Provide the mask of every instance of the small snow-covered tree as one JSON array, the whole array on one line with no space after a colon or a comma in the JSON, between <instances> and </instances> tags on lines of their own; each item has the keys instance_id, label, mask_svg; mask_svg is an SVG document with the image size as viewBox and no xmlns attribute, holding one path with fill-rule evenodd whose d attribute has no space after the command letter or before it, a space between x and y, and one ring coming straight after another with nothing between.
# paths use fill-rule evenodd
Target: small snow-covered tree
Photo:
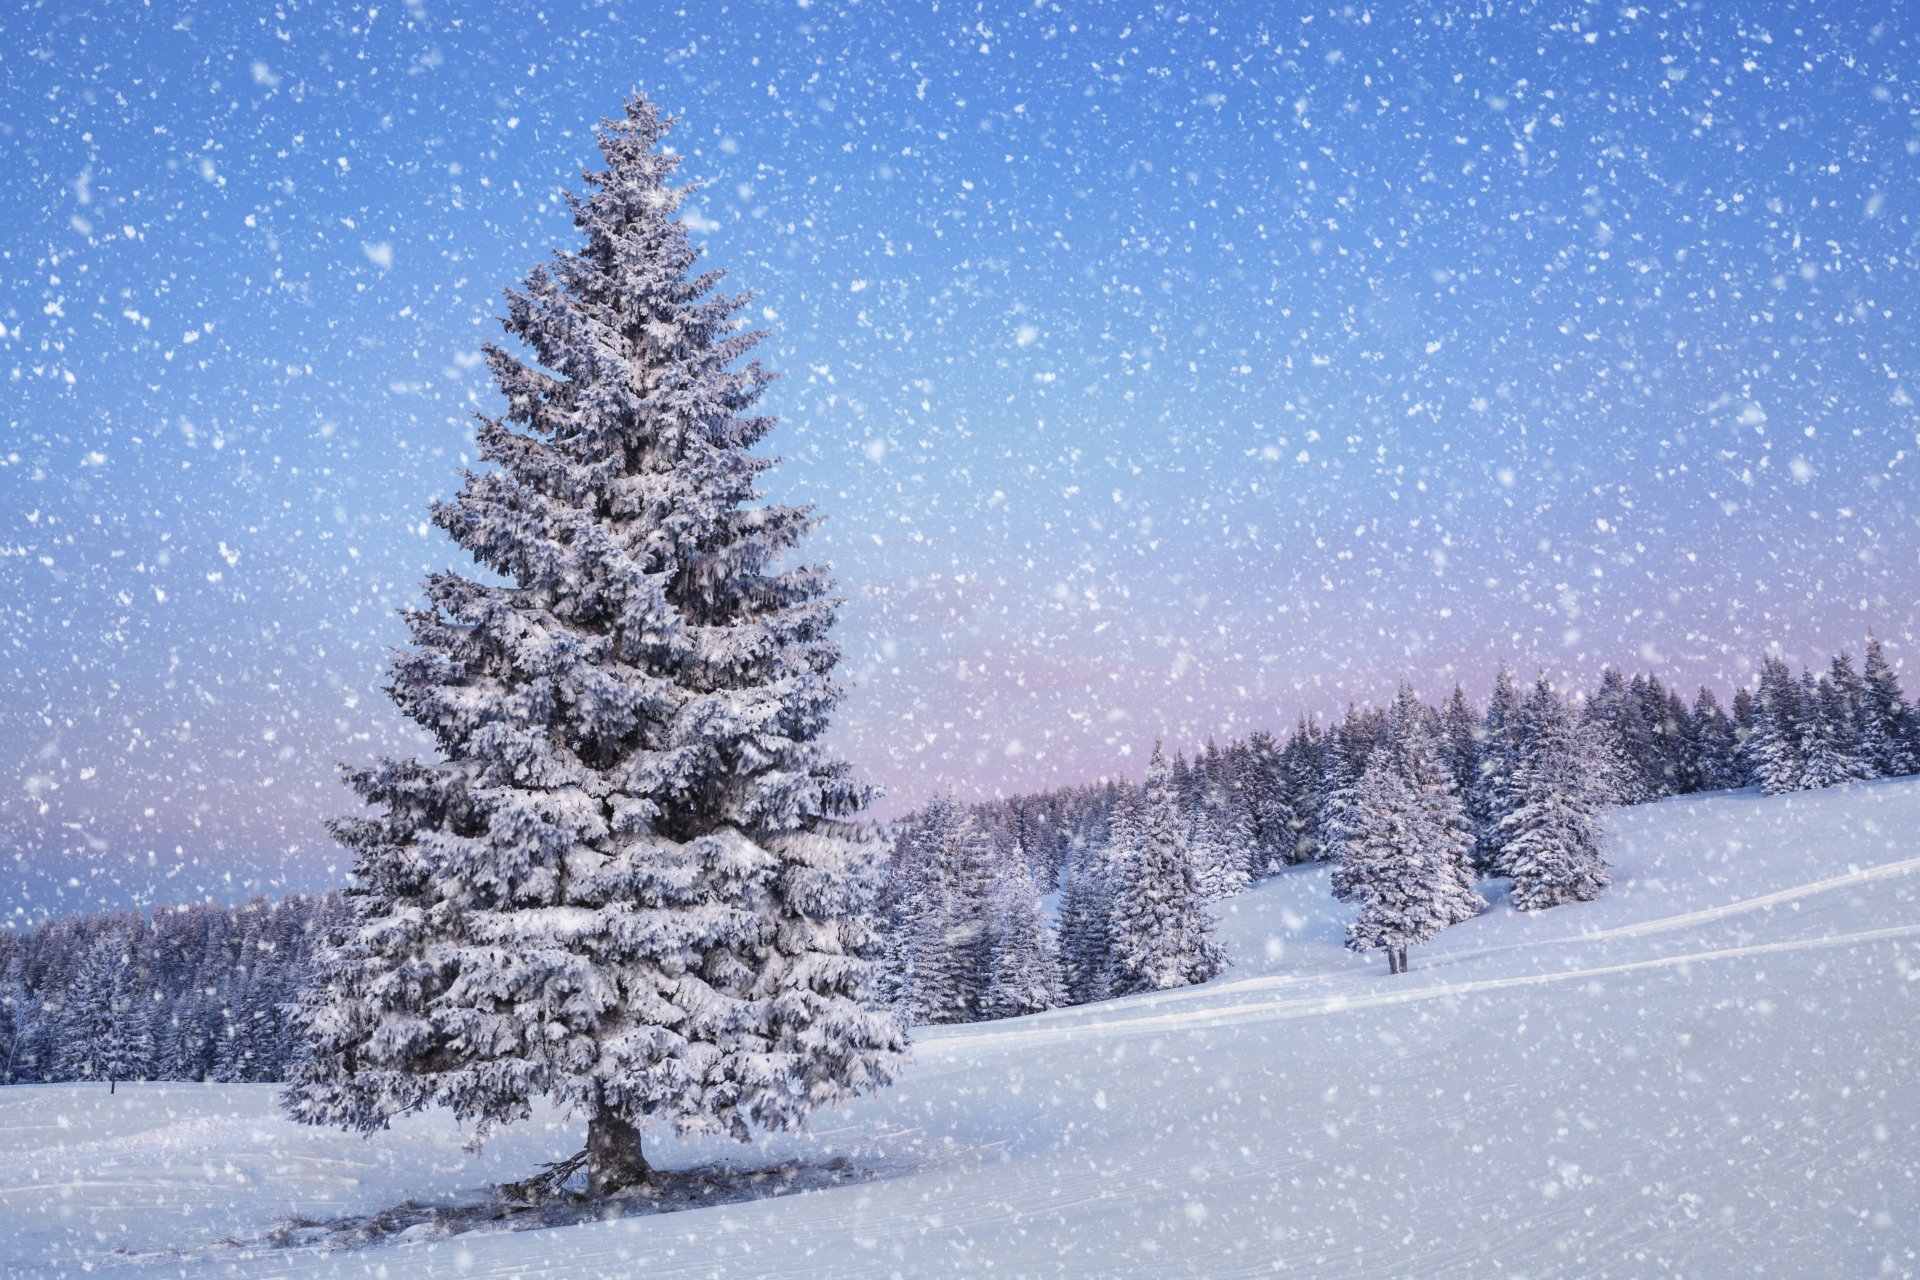
<instances>
[{"instance_id":1,"label":"small snow-covered tree","mask_svg":"<svg viewBox=\"0 0 1920 1280\"><path fill-rule=\"evenodd\" d=\"M1517 764L1519 723L1523 698L1506 664L1501 662L1479 732L1479 751L1474 781L1464 795L1476 839L1471 855L1481 870L1497 875L1503 874L1503 821L1516 802L1512 777Z\"/></svg>"},{"instance_id":2,"label":"small snow-covered tree","mask_svg":"<svg viewBox=\"0 0 1920 1280\"><path fill-rule=\"evenodd\" d=\"M1512 901L1518 910L1536 910L1597 897L1610 882L1600 817L1612 797L1603 779L1602 755L1608 748L1596 740L1591 723L1570 708L1542 677L1524 708L1515 781L1516 804L1503 820L1505 872L1513 879Z\"/></svg>"},{"instance_id":3,"label":"small snow-covered tree","mask_svg":"<svg viewBox=\"0 0 1920 1280\"><path fill-rule=\"evenodd\" d=\"M1862 744L1847 693L1831 677L1814 678L1810 672L1803 672L1800 685L1801 725L1801 767L1798 790L1820 789L1872 777L1872 765L1863 757Z\"/></svg>"},{"instance_id":4,"label":"small snow-covered tree","mask_svg":"<svg viewBox=\"0 0 1920 1280\"><path fill-rule=\"evenodd\" d=\"M1192 817L1189 827L1188 846L1194 865L1197 886L1204 901L1211 903L1222 901L1245 890L1250 883L1244 850L1247 837L1243 827L1236 824L1239 842L1228 835L1219 806L1204 805Z\"/></svg>"},{"instance_id":5,"label":"small snow-covered tree","mask_svg":"<svg viewBox=\"0 0 1920 1280\"><path fill-rule=\"evenodd\" d=\"M1897 777L1915 774L1920 746L1920 726L1879 640L1869 634L1862 681L1861 722L1862 750L1881 776Z\"/></svg>"},{"instance_id":6,"label":"small snow-covered tree","mask_svg":"<svg viewBox=\"0 0 1920 1280\"><path fill-rule=\"evenodd\" d=\"M1702 791L1717 791L1743 785L1744 772L1739 759L1739 747L1736 728L1711 689L1702 686L1698 692L1691 716L1692 733L1693 781L1695 789Z\"/></svg>"},{"instance_id":7,"label":"small snow-covered tree","mask_svg":"<svg viewBox=\"0 0 1920 1280\"><path fill-rule=\"evenodd\" d=\"M1225 967L1225 958L1213 937L1213 923L1200 892L1169 767L1158 742L1148 772L1137 837L1131 855L1115 865L1111 918L1116 962L1115 995L1167 989L1207 981Z\"/></svg>"},{"instance_id":8,"label":"small snow-covered tree","mask_svg":"<svg viewBox=\"0 0 1920 1280\"><path fill-rule=\"evenodd\" d=\"M1060 962L1041 915L1038 892L1023 865L1012 865L996 884L989 904L993 922L992 939L991 980L984 998L985 1014L991 1018L1004 1018L1045 1011L1066 1003Z\"/></svg>"},{"instance_id":9,"label":"small snow-covered tree","mask_svg":"<svg viewBox=\"0 0 1920 1280\"><path fill-rule=\"evenodd\" d=\"M22 980L17 964L9 966L5 977L0 980L0 1085L12 1084L29 1054L25 1052L35 1037L37 1009Z\"/></svg>"},{"instance_id":10,"label":"small snow-covered tree","mask_svg":"<svg viewBox=\"0 0 1920 1280\"><path fill-rule=\"evenodd\" d=\"M1805 743L1808 709L1804 707L1799 683L1795 681L1785 663L1773 655L1763 657L1757 695L1753 700L1753 725L1745 744L1750 770L1765 794L1774 795L1798 790L1802 785L1806 762Z\"/></svg>"},{"instance_id":11,"label":"small snow-covered tree","mask_svg":"<svg viewBox=\"0 0 1920 1280\"><path fill-rule=\"evenodd\" d=\"M597 1193L647 1178L640 1131L656 1126L748 1138L754 1127L797 1128L812 1111L886 1084L904 1045L898 1020L874 1001L877 844L857 819L870 793L820 741L840 694L826 571L787 560L816 520L807 508L761 504L756 480L774 461L752 451L774 424L755 407L771 375L749 357L761 335L741 328L742 296L717 292L722 273L698 270L663 138L669 123L639 96L598 132L605 165L569 205L584 242L535 270L507 300L506 329L527 355L489 346L486 357L506 408L477 427L484 463L433 518L488 574L434 574L388 685L398 708L434 736L439 759L387 761L348 777L374 813L333 824L355 856L352 920L322 958L299 1018L310 1045L284 1100L301 1121L372 1130L396 1114L438 1104L485 1129L525 1117L539 1097L586 1117L588 1188Z\"/></svg>"},{"instance_id":12,"label":"small snow-covered tree","mask_svg":"<svg viewBox=\"0 0 1920 1280\"><path fill-rule=\"evenodd\" d=\"M1079 851L1067 870L1061 898L1059 925L1060 959L1067 1001L1076 1005L1103 1000L1111 996L1114 967L1112 931L1112 889L1105 846L1090 846Z\"/></svg>"}]
</instances>

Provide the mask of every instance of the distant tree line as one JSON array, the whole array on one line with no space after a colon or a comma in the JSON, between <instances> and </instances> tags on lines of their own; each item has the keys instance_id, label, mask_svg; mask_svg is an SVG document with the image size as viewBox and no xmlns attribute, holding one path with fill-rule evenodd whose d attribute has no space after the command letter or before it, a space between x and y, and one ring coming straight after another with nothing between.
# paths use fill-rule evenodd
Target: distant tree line
<instances>
[{"instance_id":1,"label":"distant tree line","mask_svg":"<svg viewBox=\"0 0 1920 1280\"><path fill-rule=\"evenodd\" d=\"M299 1047L296 1029L284 1010L302 991L315 941L348 918L341 894L295 895L272 901L260 896L242 905L202 903L137 912L76 916L0 934L0 1083L71 1081L188 1080L248 1082L281 1080Z\"/></svg>"},{"instance_id":2,"label":"distant tree line","mask_svg":"<svg viewBox=\"0 0 1920 1280\"><path fill-rule=\"evenodd\" d=\"M1920 723L1878 641L1869 638L1862 667L1842 652L1817 675L1765 657L1757 685L1723 702L1707 687L1688 699L1655 676L1607 669L1592 694L1573 700L1541 680L1526 689L1502 668L1483 707L1457 687L1437 706L1405 687L1386 708L1353 706L1329 723L1304 714L1283 740L1265 732L1170 759L1157 748L1144 786L1113 780L969 805L944 796L899 824L879 891L889 1000L916 1023L988 1020L1207 980L1224 966L1207 907L1292 864L1331 863L1333 893L1357 908L1348 941L1357 951L1385 950L1396 972L1412 946L1484 908L1477 885L1488 876L1510 879L1513 905L1527 911L1595 897L1608 883L1599 819L1608 806L1753 785L1772 795L1920 771ZM299 1046L285 1010L304 988L315 941L348 920L344 899L336 894L72 917L0 934L0 1082L139 1079L281 1081Z\"/></svg>"},{"instance_id":3,"label":"distant tree line","mask_svg":"<svg viewBox=\"0 0 1920 1280\"><path fill-rule=\"evenodd\" d=\"M1514 906L1529 911L1596 897L1609 883L1600 820L1606 807L1754 785L1770 795L1920 771L1920 723L1878 641L1869 636L1863 668L1842 652L1819 675L1765 657L1756 689L1738 689L1727 706L1706 686L1689 699L1654 675L1607 670L1587 697L1568 698L1543 679L1525 688L1503 667L1483 708L1457 687L1436 707L1405 687L1388 707L1351 706L1333 722L1303 714L1283 741L1265 732L1167 761L1157 751L1144 788L1111 781L964 806L946 797L900 824L884 898L895 1001L916 1022L963 1022L1025 1013L1210 977L1222 964L1201 904L1215 902L1290 864L1330 862L1334 895L1357 907L1347 943L1358 951L1386 950L1392 972L1405 967L1406 948L1483 909L1479 880L1507 878ZM1051 928L1039 907L1044 895L1056 895ZM1178 960L1143 952L1149 940Z\"/></svg>"}]
</instances>

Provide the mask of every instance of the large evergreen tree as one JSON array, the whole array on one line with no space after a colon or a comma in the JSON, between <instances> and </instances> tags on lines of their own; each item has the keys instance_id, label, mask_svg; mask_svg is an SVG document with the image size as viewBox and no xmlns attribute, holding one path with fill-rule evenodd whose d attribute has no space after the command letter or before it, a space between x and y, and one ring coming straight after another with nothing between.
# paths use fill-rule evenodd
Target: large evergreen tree
<instances>
[{"instance_id":1,"label":"large evergreen tree","mask_svg":"<svg viewBox=\"0 0 1920 1280\"><path fill-rule=\"evenodd\" d=\"M434 574L388 685L397 706L435 738L439 760L387 760L348 779L374 813L336 822L334 834L356 853L353 920L317 966L317 981L300 1014L311 1052L285 1096L297 1119L371 1130L396 1113L442 1104L481 1128L525 1117L541 1096L587 1118L589 1188L599 1192L646 1177L639 1132L655 1125L748 1138L752 1126L795 1127L813 1110L887 1083L904 1042L895 1018L872 1003L875 845L856 820L870 794L819 742L841 691L825 570L786 561L815 520L806 508L761 504L755 481L773 461L752 451L774 423L754 407L770 376L750 355L761 335L741 328L742 296L717 292L722 273L698 270L662 139L669 123L638 96L598 133L606 164L569 203L584 243L534 270L509 300L505 329L526 351L486 350L506 411L478 424L481 471L433 519L488 572Z\"/></svg>"}]
</instances>

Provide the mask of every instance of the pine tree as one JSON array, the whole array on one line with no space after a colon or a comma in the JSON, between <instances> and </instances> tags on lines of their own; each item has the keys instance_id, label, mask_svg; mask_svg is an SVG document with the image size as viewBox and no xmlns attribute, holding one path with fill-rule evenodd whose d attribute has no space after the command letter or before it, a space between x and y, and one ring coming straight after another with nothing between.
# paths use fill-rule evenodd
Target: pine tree
<instances>
[{"instance_id":1,"label":"pine tree","mask_svg":"<svg viewBox=\"0 0 1920 1280\"><path fill-rule=\"evenodd\" d=\"M1322 821L1322 780L1326 767L1324 738L1315 722L1302 713L1282 752L1282 778L1286 804L1291 814L1293 835L1282 861L1295 865L1320 858L1317 843Z\"/></svg>"},{"instance_id":2,"label":"pine tree","mask_svg":"<svg viewBox=\"0 0 1920 1280\"><path fill-rule=\"evenodd\" d=\"M1744 785L1735 724L1722 709L1712 689L1702 686L1698 692L1691 716L1694 789L1702 791L1722 790Z\"/></svg>"},{"instance_id":3,"label":"pine tree","mask_svg":"<svg viewBox=\"0 0 1920 1280\"><path fill-rule=\"evenodd\" d=\"M1759 785L1759 778L1755 770L1754 748L1749 745L1754 741L1759 725L1758 703L1753 690L1741 686L1734 694L1729 715L1733 723L1736 744L1735 767L1734 771L1738 779L1736 785L1744 787Z\"/></svg>"},{"instance_id":4,"label":"pine tree","mask_svg":"<svg viewBox=\"0 0 1920 1280\"><path fill-rule=\"evenodd\" d=\"M64 1058L62 1069L69 1078L107 1080L113 1093L119 1080L144 1077L153 1051L146 1010L135 995L133 959L127 934L113 928L91 943L69 989L63 1008L61 1035Z\"/></svg>"},{"instance_id":5,"label":"pine tree","mask_svg":"<svg viewBox=\"0 0 1920 1280\"><path fill-rule=\"evenodd\" d=\"M1456 683L1441 716L1441 728L1444 754L1454 774L1458 791L1462 797L1470 796L1479 774L1483 735L1482 723L1460 685Z\"/></svg>"},{"instance_id":6,"label":"pine tree","mask_svg":"<svg viewBox=\"0 0 1920 1280\"><path fill-rule=\"evenodd\" d=\"M387 761L348 778L375 815L337 821L333 833L355 853L354 918L320 963L299 1017L311 1049L284 1098L296 1119L368 1130L397 1113L442 1104L480 1130L525 1117L540 1096L586 1117L590 1191L646 1179L641 1128L750 1135L752 1127L797 1128L811 1111L887 1083L904 1043L896 1019L873 1004L875 841L856 821L870 794L819 741L840 694L825 571L781 564L815 521L808 509L757 504L756 479L773 461L750 452L774 424L753 409L771 375L748 357L761 336L739 327L743 297L715 292L722 273L698 270L662 139L669 123L638 96L598 133L606 165L569 204L585 245L536 269L509 299L505 328L538 362L486 349L506 410L477 428L485 463L433 519L493 576L434 575L388 686L398 708L433 734L442 759Z\"/></svg>"},{"instance_id":7,"label":"pine tree","mask_svg":"<svg viewBox=\"0 0 1920 1280\"><path fill-rule=\"evenodd\" d=\"M1481 871L1495 875L1506 875L1504 852L1504 820L1517 802L1514 785L1523 697L1505 662L1500 663L1480 731L1480 748L1475 779L1465 796L1475 838L1472 856Z\"/></svg>"},{"instance_id":8,"label":"pine tree","mask_svg":"<svg viewBox=\"0 0 1920 1280\"><path fill-rule=\"evenodd\" d=\"M1587 704L1586 716L1599 732L1598 739L1605 749L1601 762L1611 776L1616 802L1628 805L1646 802L1660 794L1655 782L1653 734L1643 713L1645 679L1637 679L1638 689L1616 669L1610 667L1604 670L1600 688Z\"/></svg>"},{"instance_id":9,"label":"pine tree","mask_svg":"<svg viewBox=\"0 0 1920 1280\"><path fill-rule=\"evenodd\" d=\"M1204 901L1218 902L1244 891L1249 884L1245 858L1239 851L1243 846L1244 834L1237 840L1226 832L1220 811L1214 806L1207 805L1194 815L1189 828L1188 847L1194 864L1196 883Z\"/></svg>"},{"instance_id":10,"label":"pine tree","mask_svg":"<svg viewBox=\"0 0 1920 1280\"><path fill-rule=\"evenodd\" d=\"M1289 801L1284 754L1270 734L1262 731L1251 736L1246 771L1247 810L1251 825L1249 876L1256 878L1270 874L1292 859L1295 840L1295 814Z\"/></svg>"},{"instance_id":11,"label":"pine tree","mask_svg":"<svg viewBox=\"0 0 1920 1280\"><path fill-rule=\"evenodd\" d=\"M1763 658L1757 696L1753 699L1753 727L1745 743L1750 771L1766 795L1784 794L1801 788L1805 767L1805 745L1807 709L1803 705L1800 687L1783 661L1770 655Z\"/></svg>"},{"instance_id":12,"label":"pine tree","mask_svg":"<svg viewBox=\"0 0 1920 1280\"><path fill-rule=\"evenodd\" d=\"M1138 835L1131 855L1115 867L1112 920L1116 966L1115 994L1160 990L1207 981L1225 967L1225 957L1214 941L1212 921L1203 904L1165 756L1157 743L1149 767Z\"/></svg>"},{"instance_id":13,"label":"pine tree","mask_svg":"<svg viewBox=\"0 0 1920 1280\"><path fill-rule=\"evenodd\" d=\"M1611 796L1597 763L1608 748L1595 740L1594 726L1567 706L1542 677L1524 709L1515 782L1517 803L1503 821L1505 867L1513 880L1512 901L1518 910L1536 910L1597 897L1610 884L1600 817Z\"/></svg>"},{"instance_id":14,"label":"pine tree","mask_svg":"<svg viewBox=\"0 0 1920 1280\"><path fill-rule=\"evenodd\" d=\"M1041 917L1037 890L1023 867L1014 866L996 884L992 900L993 928L992 978L983 1001L988 1018L1014 1017L1055 1008L1066 1002L1059 958Z\"/></svg>"},{"instance_id":15,"label":"pine tree","mask_svg":"<svg viewBox=\"0 0 1920 1280\"><path fill-rule=\"evenodd\" d=\"M1920 754L1920 726L1878 639L1869 634L1862 683L1862 749L1880 776L1896 777L1913 775L1918 769L1917 758Z\"/></svg>"},{"instance_id":16,"label":"pine tree","mask_svg":"<svg viewBox=\"0 0 1920 1280\"><path fill-rule=\"evenodd\" d=\"M1107 999L1111 995L1114 966L1112 939L1112 893L1104 845L1090 845L1081 850L1067 871L1060 906L1059 936L1060 958L1067 1000L1075 1005Z\"/></svg>"},{"instance_id":17,"label":"pine tree","mask_svg":"<svg viewBox=\"0 0 1920 1280\"><path fill-rule=\"evenodd\" d=\"M34 1037L36 1009L23 981L17 964L9 964L5 977L0 979L0 1086L16 1082L28 1055L24 1052Z\"/></svg>"},{"instance_id":18,"label":"pine tree","mask_svg":"<svg viewBox=\"0 0 1920 1280\"><path fill-rule=\"evenodd\" d=\"M1820 789L1872 777L1870 763L1863 757L1863 745L1847 691L1830 677L1814 678L1810 672L1803 672L1800 689L1801 719L1801 770L1798 789Z\"/></svg>"},{"instance_id":19,"label":"pine tree","mask_svg":"<svg viewBox=\"0 0 1920 1280\"><path fill-rule=\"evenodd\" d=\"M1466 855L1471 839L1452 770L1442 755L1436 731L1404 687L1390 744L1372 755L1356 789L1355 819L1342 848L1341 878L1344 899L1358 906L1356 918L1347 925L1347 946L1359 953L1385 947L1391 974L1407 970L1407 946L1428 941L1442 930L1483 910L1486 904L1472 888Z\"/></svg>"}]
</instances>

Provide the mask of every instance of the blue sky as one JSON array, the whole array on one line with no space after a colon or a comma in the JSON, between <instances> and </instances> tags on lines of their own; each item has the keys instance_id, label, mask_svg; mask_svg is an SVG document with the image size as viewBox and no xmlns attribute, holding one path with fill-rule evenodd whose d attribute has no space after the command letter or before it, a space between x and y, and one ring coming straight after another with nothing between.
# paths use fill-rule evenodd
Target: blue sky
<instances>
[{"instance_id":1,"label":"blue sky","mask_svg":"<svg viewBox=\"0 0 1920 1280\"><path fill-rule=\"evenodd\" d=\"M0 375L8 389L0 464L0 829L23 886L0 904L10 918L146 898L328 884L345 869L317 824L349 803L333 765L417 745L378 688L422 574L460 561L424 514L458 483L472 414L494 403L476 353L497 331L500 291L572 234L557 194L592 160L591 125L637 87L677 114L696 231L768 328L779 496L817 501L829 520L813 545L841 577L851 694L837 734L898 810L945 786L980 795L1135 771L1157 733L1182 746L1417 686L1483 690L1498 659L1589 684L1608 660L1725 688L1772 642L1808 663L1875 630L1910 662L1920 567L1911 455L1920 448L1920 184L1920 33L1905 7L1508 5L1485 7L778 5L421 4L53 6L9 14L0 140Z\"/></svg>"}]
</instances>

